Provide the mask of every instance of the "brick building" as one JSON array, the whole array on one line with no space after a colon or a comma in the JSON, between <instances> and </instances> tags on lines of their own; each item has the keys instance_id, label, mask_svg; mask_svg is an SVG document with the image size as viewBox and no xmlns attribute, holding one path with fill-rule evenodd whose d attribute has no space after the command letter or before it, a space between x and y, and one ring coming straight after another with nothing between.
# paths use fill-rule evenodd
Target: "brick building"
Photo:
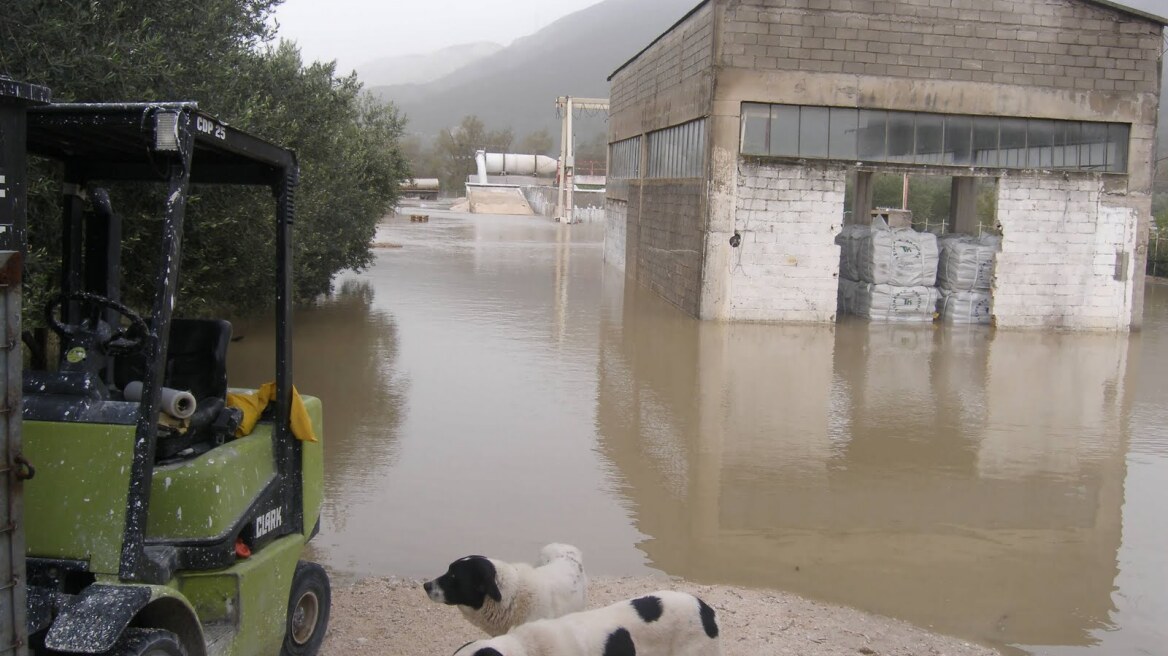
<instances>
[{"instance_id":1,"label":"brick building","mask_svg":"<svg viewBox=\"0 0 1168 656\"><path fill-rule=\"evenodd\" d=\"M1104 0L706 0L612 74L605 259L686 312L701 319L834 322L840 251L834 240L846 220L863 221L871 207L873 175L886 172L951 177L949 231L972 232L979 226L974 194L987 192L993 201L993 229L1003 235L992 284L992 313L996 325L1125 330L1140 326L1165 19Z\"/></svg>"}]
</instances>

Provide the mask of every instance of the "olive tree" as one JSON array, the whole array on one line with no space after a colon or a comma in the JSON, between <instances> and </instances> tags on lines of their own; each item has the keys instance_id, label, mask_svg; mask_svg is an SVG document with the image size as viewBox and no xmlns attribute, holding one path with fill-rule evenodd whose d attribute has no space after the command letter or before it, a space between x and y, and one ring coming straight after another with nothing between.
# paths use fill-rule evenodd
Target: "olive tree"
<instances>
[{"instance_id":1,"label":"olive tree","mask_svg":"<svg viewBox=\"0 0 1168 656\"><path fill-rule=\"evenodd\" d=\"M294 43L275 43L271 15L280 0L192 0L181 4L148 0L9 0L0 14L0 74L49 87L56 101L192 100L229 123L297 151L301 170L294 230L296 299L304 302L330 290L337 272L365 267L371 262L370 245L377 221L396 203L399 182L411 175L398 144L405 123L394 107L375 103L365 95L355 75L339 76L333 63L303 63ZM270 305L274 292L271 258L274 240L270 193L195 187L189 202L185 235L181 311L186 314L217 312L239 315ZM134 302L153 279L157 251L158 207L133 190L119 195L117 210L123 217L127 300ZM51 200L30 202L30 276L34 287L54 275L56 229Z\"/></svg>"}]
</instances>

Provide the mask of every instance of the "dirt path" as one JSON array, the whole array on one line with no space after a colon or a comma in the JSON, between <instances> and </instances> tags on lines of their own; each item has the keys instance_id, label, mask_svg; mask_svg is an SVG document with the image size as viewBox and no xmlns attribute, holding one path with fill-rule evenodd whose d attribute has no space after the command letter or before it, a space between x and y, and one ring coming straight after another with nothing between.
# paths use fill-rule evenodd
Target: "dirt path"
<instances>
[{"instance_id":1,"label":"dirt path","mask_svg":"<svg viewBox=\"0 0 1168 656\"><path fill-rule=\"evenodd\" d=\"M661 589L677 589L695 593L716 609L722 632L724 656L996 656L999 651L923 631L907 624L849 609L816 603L785 593L724 586L705 586L674 579L654 578L594 578L589 589L589 608ZM465 620L457 609L432 603L422 592L419 581L395 579L371 579L346 587L334 588L331 625L322 650L323 656L448 656L467 641L485 636Z\"/></svg>"}]
</instances>

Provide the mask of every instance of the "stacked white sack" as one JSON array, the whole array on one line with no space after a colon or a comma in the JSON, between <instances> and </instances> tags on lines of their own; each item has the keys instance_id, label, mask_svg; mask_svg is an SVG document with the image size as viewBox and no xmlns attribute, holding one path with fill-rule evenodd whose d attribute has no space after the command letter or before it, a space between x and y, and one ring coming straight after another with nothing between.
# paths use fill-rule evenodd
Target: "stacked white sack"
<instances>
[{"instance_id":1,"label":"stacked white sack","mask_svg":"<svg viewBox=\"0 0 1168 656\"><path fill-rule=\"evenodd\" d=\"M936 235L928 232L917 232L910 228L889 229L881 222L875 224L861 245L859 268L860 280L877 285L884 284L904 287L933 287L936 283L939 254Z\"/></svg>"},{"instance_id":2,"label":"stacked white sack","mask_svg":"<svg viewBox=\"0 0 1168 656\"><path fill-rule=\"evenodd\" d=\"M990 295L989 291L973 290L956 290L950 291L942 290L941 296L937 303L937 310L943 322L967 324L991 324L990 301Z\"/></svg>"},{"instance_id":3,"label":"stacked white sack","mask_svg":"<svg viewBox=\"0 0 1168 656\"><path fill-rule=\"evenodd\" d=\"M945 235L940 240L940 253L937 276L938 286L947 291L966 290L975 290L988 291L991 287L995 256L1000 244L1000 238L992 235L976 238L965 235Z\"/></svg>"},{"instance_id":4,"label":"stacked white sack","mask_svg":"<svg viewBox=\"0 0 1168 656\"><path fill-rule=\"evenodd\" d=\"M934 318L938 296L937 288L929 286L901 286L860 283L855 290L854 314L873 320L896 322L931 322Z\"/></svg>"},{"instance_id":5,"label":"stacked white sack","mask_svg":"<svg viewBox=\"0 0 1168 656\"><path fill-rule=\"evenodd\" d=\"M835 239L835 243L841 247L840 254L840 277L847 280L860 281L859 264L864 241L871 231L870 225L846 225Z\"/></svg>"}]
</instances>

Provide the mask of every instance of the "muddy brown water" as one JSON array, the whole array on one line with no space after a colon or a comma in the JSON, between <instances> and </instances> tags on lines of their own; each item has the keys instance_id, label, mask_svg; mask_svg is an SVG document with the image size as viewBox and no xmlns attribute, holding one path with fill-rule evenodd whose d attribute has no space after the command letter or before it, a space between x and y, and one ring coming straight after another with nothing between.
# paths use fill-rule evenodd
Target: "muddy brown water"
<instances>
[{"instance_id":1,"label":"muddy brown water","mask_svg":"<svg viewBox=\"0 0 1168 656\"><path fill-rule=\"evenodd\" d=\"M430 577L469 552L529 561L546 541L569 541L581 547L593 575L670 574L701 582L773 587L898 618L1021 654L1161 654L1168 643L1168 527L1162 505L1168 488L1168 286L1148 285L1145 330L1132 336L998 331L982 328L879 325L850 320L835 326L723 324L691 320L603 263L600 225L561 226L542 219L433 213L428 224L392 218L377 239L402 246L379 250L369 271L342 276L335 296L295 315L295 384L324 400L327 507L312 553L342 581L368 576ZM271 361L271 336L265 325L240 323L230 351L231 384L256 384L244 373Z\"/></svg>"}]
</instances>

